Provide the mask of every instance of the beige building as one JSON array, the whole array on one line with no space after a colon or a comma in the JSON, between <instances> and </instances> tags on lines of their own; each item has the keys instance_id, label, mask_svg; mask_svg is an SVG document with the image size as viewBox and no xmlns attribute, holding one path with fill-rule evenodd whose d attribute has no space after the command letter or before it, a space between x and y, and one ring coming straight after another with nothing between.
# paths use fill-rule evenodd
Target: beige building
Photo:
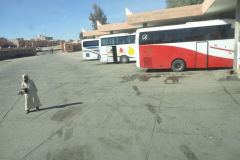
<instances>
[{"instance_id":1,"label":"beige building","mask_svg":"<svg viewBox=\"0 0 240 160\"><path fill-rule=\"evenodd\" d=\"M53 40L53 37L51 37L43 36L39 34L37 38L34 40Z\"/></svg>"},{"instance_id":2,"label":"beige building","mask_svg":"<svg viewBox=\"0 0 240 160\"><path fill-rule=\"evenodd\" d=\"M126 16L127 22L108 24L102 25L98 24L98 30L87 31L83 31L83 38L91 38L98 37L102 35L112 34L117 33L131 33L136 31L136 29L141 28L168 25L185 23L191 21L195 21L212 19L223 18L235 18L235 15L237 0L227 0L229 1L221 0L206 0L201 4L199 4L181 7L171 8L164 9L146 12L138 13L133 13L128 9L126 7Z\"/></svg>"},{"instance_id":3,"label":"beige building","mask_svg":"<svg viewBox=\"0 0 240 160\"><path fill-rule=\"evenodd\" d=\"M106 24L102 25L98 25L98 30L94 30L88 31L82 30L83 36L84 38L88 39L92 38L96 38L100 36L105 35L121 33L132 33L136 31L137 27L133 25L130 25L126 22L122 22L120 23Z\"/></svg>"},{"instance_id":4,"label":"beige building","mask_svg":"<svg viewBox=\"0 0 240 160\"><path fill-rule=\"evenodd\" d=\"M105 32L98 30L94 30L86 31L83 29L82 28L83 37L86 39L96 38L103 35L107 35L111 33L109 32Z\"/></svg>"},{"instance_id":5,"label":"beige building","mask_svg":"<svg viewBox=\"0 0 240 160\"><path fill-rule=\"evenodd\" d=\"M187 22L191 21L195 21L211 19L224 18L234 18L235 16L235 12L236 8L237 0L230 0L226 1L222 0L205 0L202 4L198 4L194 5L180 7L164 9L160 10L146 12L127 15L127 23L131 25L134 25L138 27L150 27L157 26L174 24L178 24Z\"/></svg>"},{"instance_id":6,"label":"beige building","mask_svg":"<svg viewBox=\"0 0 240 160\"><path fill-rule=\"evenodd\" d=\"M98 26L98 30L102 31L100 32L105 32L105 33L107 32L111 34L124 33L132 33L136 31L137 27L133 25L131 25L126 22L120 22L122 23L118 23L108 24L100 25Z\"/></svg>"}]
</instances>

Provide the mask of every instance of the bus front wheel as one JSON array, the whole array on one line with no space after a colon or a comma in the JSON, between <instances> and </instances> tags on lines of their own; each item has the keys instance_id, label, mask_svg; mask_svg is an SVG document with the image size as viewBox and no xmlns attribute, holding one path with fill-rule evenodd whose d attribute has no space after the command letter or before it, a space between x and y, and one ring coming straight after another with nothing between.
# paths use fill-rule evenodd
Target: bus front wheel
<instances>
[{"instance_id":1,"label":"bus front wheel","mask_svg":"<svg viewBox=\"0 0 240 160\"><path fill-rule=\"evenodd\" d=\"M120 62L123 63L128 63L129 62L129 58L126 56L121 56L120 58Z\"/></svg>"},{"instance_id":2,"label":"bus front wheel","mask_svg":"<svg viewBox=\"0 0 240 160\"><path fill-rule=\"evenodd\" d=\"M182 72L185 68L186 67L185 63L182 59L179 59L175 60L172 62L171 69L175 72Z\"/></svg>"}]
</instances>

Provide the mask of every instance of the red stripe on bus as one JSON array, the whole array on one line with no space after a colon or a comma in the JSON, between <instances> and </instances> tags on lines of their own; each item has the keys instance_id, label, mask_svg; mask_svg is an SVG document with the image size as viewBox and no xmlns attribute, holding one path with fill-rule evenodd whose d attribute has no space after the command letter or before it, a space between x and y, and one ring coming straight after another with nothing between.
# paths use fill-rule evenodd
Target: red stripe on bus
<instances>
[{"instance_id":1,"label":"red stripe on bus","mask_svg":"<svg viewBox=\"0 0 240 160\"><path fill-rule=\"evenodd\" d=\"M215 49L226 51L230 52L234 52L234 50L230 50L216 47L210 46L210 48Z\"/></svg>"}]
</instances>

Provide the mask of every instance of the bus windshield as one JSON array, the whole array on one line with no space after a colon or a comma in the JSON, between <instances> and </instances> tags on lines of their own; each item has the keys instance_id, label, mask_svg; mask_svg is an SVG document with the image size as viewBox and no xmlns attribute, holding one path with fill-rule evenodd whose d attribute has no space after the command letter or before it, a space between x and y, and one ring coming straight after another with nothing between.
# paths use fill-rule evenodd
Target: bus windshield
<instances>
[{"instance_id":1,"label":"bus windshield","mask_svg":"<svg viewBox=\"0 0 240 160\"><path fill-rule=\"evenodd\" d=\"M99 41L98 40L94 40L92 41L84 41L83 43L83 47L88 47L95 46L99 46Z\"/></svg>"}]
</instances>

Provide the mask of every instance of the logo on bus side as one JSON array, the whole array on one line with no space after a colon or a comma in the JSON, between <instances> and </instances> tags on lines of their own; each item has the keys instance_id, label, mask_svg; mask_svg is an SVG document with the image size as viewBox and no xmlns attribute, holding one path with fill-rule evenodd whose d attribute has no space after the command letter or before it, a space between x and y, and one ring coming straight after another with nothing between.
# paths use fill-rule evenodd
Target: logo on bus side
<instances>
[{"instance_id":1,"label":"logo on bus side","mask_svg":"<svg viewBox=\"0 0 240 160\"><path fill-rule=\"evenodd\" d=\"M152 53L152 48L148 47L149 48L145 49L146 53L149 54L147 53Z\"/></svg>"},{"instance_id":2,"label":"logo on bus side","mask_svg":"<svg viewBox=\"0 0 240 160\"><path fill-rule=\"evenodd\" d=\"M147 40L148 39L148 35L147 34L143 34L142 37L143 40Z\"/></svg>"}]
</instances>

